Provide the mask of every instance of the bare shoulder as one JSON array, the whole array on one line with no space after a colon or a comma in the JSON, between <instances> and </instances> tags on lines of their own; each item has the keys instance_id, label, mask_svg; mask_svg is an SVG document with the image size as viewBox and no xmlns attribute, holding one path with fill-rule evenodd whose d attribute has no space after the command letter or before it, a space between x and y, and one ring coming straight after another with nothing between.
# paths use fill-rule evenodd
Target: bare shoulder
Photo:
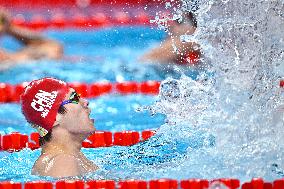
<instances>
[{"instance_id":1,"label":"bare shoulder","mask_svg":"<svg viewBox=\"0 0 284 189\"><path fill-rule=\"evenodd\" d=\"M71 165L78 164L78 160L75 156L66 154L58 154L60 155L56 155L54 158L54 164L63 165L69 165L69 164Z\"/></svg>"},{"instance_id":2,"label":"bare shoulder","mask_svg":"<svg viewBox=\"0 0 284 189\"><path fill-rule=\"evenodd\" d=\"M47 173L49 176L56 177L64 177L77 176L80 174L79 163L78 159L76 157L69 155L62 154L55 157L54 157L53 161L53 165L52 165Z\"/></svg>"},{"instance_id":3,"label":"bare shoulder","mask_svg":"<svg viewBox=\"0 0 284 189\"><path fill-rule=\"evenodd\" d=\"M79 162L77 158L73 156L64 154L60 154L55 156L51 158L41 158L36 162L34 167L33 169L33 173L36 174L44 176L49 176L57 178L65 177L78 176L80 173Z\"/></svg>"}]
</instances>

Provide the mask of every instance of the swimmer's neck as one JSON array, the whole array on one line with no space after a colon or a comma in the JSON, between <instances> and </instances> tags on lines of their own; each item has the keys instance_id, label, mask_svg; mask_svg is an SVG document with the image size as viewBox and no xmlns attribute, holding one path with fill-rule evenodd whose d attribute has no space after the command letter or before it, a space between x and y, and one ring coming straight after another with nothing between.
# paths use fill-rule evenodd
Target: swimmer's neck
<instances>
[{"instance_id":1,"label":"swimmer's neck","mask_svg":"<svg viewBox=\"0 0 284 189\"><path fill-rule=\"evenodd\" d=\"M51 140L42 146L42 154L66 154L73 155L75 156L80 154L81 153L82 143L83 140L82 137L78 136L70 135L72 134L66 134L66 132L63 136L53 135Z\"/></svg>"}]
</instances>

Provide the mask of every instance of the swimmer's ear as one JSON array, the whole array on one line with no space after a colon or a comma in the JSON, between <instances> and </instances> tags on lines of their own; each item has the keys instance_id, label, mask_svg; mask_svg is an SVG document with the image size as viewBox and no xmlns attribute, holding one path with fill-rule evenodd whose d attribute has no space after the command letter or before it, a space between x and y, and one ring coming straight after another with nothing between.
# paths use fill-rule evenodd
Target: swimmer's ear
<instances>
[{"instance_id":1,"label":"swimmer's ear","mask_svg":"<svg viewBox=\"0 0 284 189\"><path fill-rule=\"evenodd\" d=\"M47 135L48 133L48 131L40 126L35 124L31 124L31 128L32 127L37 130L40 136L43 137Z\"/></svg>"},{"instance_id":2,"label":"swimmer's ear","mask_svg":"<svg viewBox=\"0 0 284 189\"><path fill-rule=\"evenodd\" d=\"M60 106L58 110L58 113L62 114L66 114L67 113L67 109L63 106Z\"/></svg>"},{"instance_id":3,"label":"swimmer's ear","mask_svg":"<svg viewBox=\"0 0 284 189\"><path fill-rule=\"evenodd\" d=\"M53 125L53 126L60 125L63 115L59 113L57 113L56 119Z\"/></svg>"}]
</instances>

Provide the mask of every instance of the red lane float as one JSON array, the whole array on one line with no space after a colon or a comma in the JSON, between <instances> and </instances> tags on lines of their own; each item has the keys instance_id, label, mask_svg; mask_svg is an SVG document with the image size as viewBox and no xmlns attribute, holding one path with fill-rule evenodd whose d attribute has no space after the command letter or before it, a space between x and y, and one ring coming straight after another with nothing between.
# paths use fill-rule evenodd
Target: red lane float
<instances>
[{"instance_id":1,"label":"red lane float","mask_svg":"<svg viewBox=\"0 0 284 189\"><path fill-rule=\"evenodd\" d=\"M12 134L2 136L1 144L2 144L1 148L6 151L19 151L26 147L27 147L28 140L28 136L27 135L23 135L19 133L10 133Z\"/></svg>"},{"instance_id":2,"label":"red lane float","mask_svg":"<svg viewBox=\"0 0 284 189\"><path fill-rule=\"evenodd\" d=\"M0 189L54 189L103 189L101 188L108 189L175 189L179 188L184 189L206 189L212 184L216 182L222 183L229 189L234 189L238 188L247 189L283 189L284 185L284 180L282 179L271 182L266 182L260 178L253 179L249 182L242 183L241 185L239 179L228 178L226 179L222 178L220 179L208 180L202 179L198 179L180 180L182 181L171 179L162 179L145 181L143 180L122 180L118 181L110 180L90 180L86 181L80 180L72 180L68 181L60 180L55 182L41 181L37 181L22 183L4 182L0 182Z\"/></svg>"},{"instance_id":3,"label":"red lane float","mask_svg":"<svg viewBox=\"0 0 284 189\"><path fill-rule=\"evenodd\" d=\"M282 88L284 88L284 80L280 80L279 86Z\"/></svg>"},{"instance_id":4,"label":"red lane float","mask_svg":"<svg viewBox=\"0 0 284 189\"><path fill-rule=\"evenodd\" d=\"M27 147L31 149L35 149L39 148L39 134L37 133L32 133L30 136L22 134L16 132L7 135L1 136L1 149L5 151L12 152L19 151Z\"/></svg>"},{"instance_id":5,"label":"red lane float","mask_svg":"<svg viewBox=\"0 0 284 189\"><path fill-rule=\"evenodd\" d=\"M284 187L284 179L281 179L273 181L273 189L283 189Z\"/></svg>"},{"instance_id":6,"label":"red lane float","mask_svg":"<svg viewBox=\"0 0 284 189\"><path fill-rule=\"evenodd\" d=\"M57 181L55 185L55 189L84 189L85 184L84 181L83 181L77 180L79 181Z\"/></svg>"},{"instance_id":7,"label":"red lane float","mask_svg":"<svg viewBox=\"0 0 284 189\"><path fill-rule=\"evenodd\" d=\"M27 82L22 82L24 83L16 84L17 85L13 86L14 90L13 88L11 92L12 94L12 102L19 102L20 100L20 96L24 91L25 87L30 83Z\"/></svg>"},{"instance_id":8,"label":"red lane float","mask_svg":"<svg viewBox=\"0 0 284 189\"><path fill-rule=\"evenodd\" d=\"M142 94L154 94L154 95L159 93L160 82L156 81L144 81L146 82L142 82L140 85L140 89Z\"/></svg>"},{"instance_id":9,"label":"red lane float","mask_svg":"<svg viewBox=\"0 0 284 189\"><path fill-rule=\"evenodd\" d=\"M41 29L48 28L51 24L47 19L46 21L45 17L39 14L34 15L31 19L30 22L27 22L23 23L24 26L35 29Z\"/></svg>"},{"instance_id":10,"label":"red lane float","mask_svg":"<svg viewBox=\"0 0 284 189\"><path fill-rule=\"evenodd\" d=\"M114 133L114 143L113 143L114 145L125 146L130 146L136 144L140 141L140 136L138 132L134 131L121 131L123 132L118 132Z\"/></svg>"},{"instance_id":11,"label":"red lane float","mask_svg":"<svg viewBox=\"0 0 284 189\"><path fill-rule=\"evenodd\" d=\"M102 95L113 93L117 93L122 95L135 94L156 95L159 93L160 81L148 81L140 82L128 81L123 82L114 83L104 82L98 82L89 84L85 83L74 82L68 84L72 87L84 98L93 98L98 97ZM0 103L19 102L21 93L24 91L25 86L27 86L28 82L24 82L19 84L13 85L6 83L0 83ZM281 80L279 85L282 89L284 86L284 80Z\"/></svg>"},{"instance_id":12,"label":"red lane float","mask_svg":"<svg viewBox=\"0 0 284 189\"><path fill-rule=\"evenodd\" d=\"M275 180L273 183L267 182L266 182L261 178L255 178L250 182L246 182L242 184L241 188L244 189L278 189L278 187L280 186L280 188L279 189L284 187L283 186L283 185L281 186L280 185L276 184L275 185ZM276 182L277 183L279 183L277 179Z\"/></svg>"},{"instance_id":13,"label":"red lane float","mask_svg":"<svg viewBox=\"0 0 284 189\"><path fill-rule=\"evenodd\" d=\"M56 13L51 16L50 25L48 25L52 28L62 29L66 27L66 21L65 21L66 19L64 15L65 14L58 12L60 13Z\"/></svg>"},{"instance_id":14,"label":"red lane float","mask_svg":"<svg viewBox=\"0 0 284 189\"><path fill-rule=\"evenodd\" d=\"M94 83L89 86L89 97L92 98L100 96L104 94L106 94L111 93L112 89L112 85L111 83L103 82L101 83Z\"/></svg>"},{"instance_id":15,"label":"red lane float","mask_svg":"<svg viewBox=\"0 0 284 189\"><path fill-rule=\"evenodd\" d=\"M106 147L112 146L113 145L112 138L112 133L107 131L96 131L96 132L87 138L87 140L82 143L82 146L86 148Z\"/></svg>"},{"instance_id":16,"label":"red lane float","mask_svg":"<svg viewBox=\"0 0 284 189\"><path fill-rule=\"evenodd\" d=\"M125 82L112 83L106 82L98 82L89 84L85 83L74 82L68 84L72 87L84 98L93 98L112 93L117 93L122 95L135 94L156 95L159 93L160 81L145 81L141 82L127 81ZM6 83L0 83L0 103L19 102L21 93L23 92L25 87L29 82L25 82L19 84L13 85ZM279 85L282 89L284 86L284 80L281 80Z\"/></svg>"},{"instance_id":17,"label":"red lane float","mask_svg":"<svg viewBox=\"0 0 284 189\"><path fill-rule=\"evenodd\" d=\"M142 132L142 138L143 140L147 140L154 135L155 135L155 131L151 130L145 130L143 131Z\"/></svg>"},{"instance_id":18,"label":"red lane float","mask_svg":"<svg viewBox=\"0 0 284 189\"><path fill-rule=\"evenodd\" d=\"M153 180L149 181L149 189L177 189L178 187L178 182L177 180L167 179L159 179L157 180Z\"/></svg>"},{"instance_id":19,"label":"red lane float","mask_svg":"<svg viewBox=\"0 0 284 189\"><path fill-rule=\"evenodd\" d=\"M161 1L145 0L138 0L134 1L126 0L90 0L86 1L82 0L11 0L7 1L3 0L0 0L0 4L1 6L14 7L23 7L26 9L32 9L46 7L50 8L65 7L69 8L72 7L76 7L85 8L89 6L107 5L118 6L137 6L142 7L146 5L157 5L161 4Z\"/></svg>"},{"instance_id":20,"label":"red lane float","mask_svg":"<svg viewBox=\"0 0 284 189\"><path fill-rule=\"evenodd\" d=\"M34 150L40 148L39 139L40 135L39 137L39 133L31 133L30 138L29 136L30 140L28 143L28 148L31 148L29 149Z\"/></svg>"},{"instance_id":21,"label":"red lane float","mask_svg":"<svg viewBox=\"0 0 284 189\"><path fill-rule=\"evenodd\" d=\"M132 81L125 81L127 82L111 83L107 82L103 82L91 83L91 84L75 82L69 83L70 87L74 88L82 97L87 98L93 98L98 97L102 95L113 93L117 93L123 95L133 94L156 95L159 93L160 82L156 81L145 81L140 83ZM25 86L27 86L28 82L24 82L24 83L13 85L6 83L0 83L0 103L19 102L21 93L23 93Z\"/></svg>"},{"instance_id":22,"label":"red lane float","mask_svg":"<svg viewBox=\"0 0 284 189\"><path fill-rule=\"evenodd\" d=\"M108 131L97 131L86 139L87 140L82 142L82 147L87 148L109 147L112 146L130 146L146 140L153 136L156 132L152 130L147 130L142 132L132 131L127 131L117 132L113 133ZM12 152L16 152L21 150L25 148L29 148L33 150L40 148L39 141L39 133L33 133L29 136L16 132L6 135L0 136L0 149L5 151Z\"/></svg>"},{"instance_id":23,"label":"red lane float","mask_svg":"<svg viewBox=\"0 0 284 189\"><path fill-rule=\"evenodd\" d=\"M138 15L134 17L136 17L136 20L134 20L134 24L150 24L150 18L151 20L150 16L143 12L141 12L137 14Z\"/></svg>"},{"instance_id":24,"label":"red lane float","mask_svg":"<svg viewBox=\"0 0 284 189\"><path fill-rule=\"evenodd\" d=\"M236 179L223 178L221 179L212 180L211 183L208 184L210 184L214 182L219 182L223 184L227 187L232 189L236 189L239 188L240 184L240 181Z\"/></svg>"},{"instance_id":25,"label":"red lane float","mask_svg":"<svg viewBox=\"0 0 284 189\"><path fill-rule=\"evenodd\" d=\"M180 188L185 189L201 189L208 188L209 184L209 181L207 180L194 179L190 179L188 180L181 180L180 183Z\"/></svg>"},{"instance_id":26,"label":"red lane float","mask_svg":"<svg viewBox=\"0 0 284 189\"><path fill-rule=\"evenodd\" d=\"M22 184L21 183L17 183L11 182L5 181L7 182L0 182L0 189L22 189Z\"/></svg>"},{"instance_id":27,"label":"red lane float","mask_svg":"<svg viewBox=\"0 0 284 189\"><path fill-rule=\"evenodd\" d=\"M87 181L85 185L85 189L115 189L115 185L116 185L115 181L111 180L95 180L93 181Z\"/></svg>"},{"instance_id":28,"label":"red lane float","mask_svg":"<svg viewBox=\"0 0 284 189\"><path fill-rule=\"evenodd\" d=\"M4 83L0 83L0 102L8 102L12 100L11 98L12 96L12 92L13 88L12 85Z\"/></svg>"},{"instance_id":29,"label":"red lane float","mask_svg":"<svg viewBox=\"0 0 284 189\"><path fill-rule=\"evenodd\" d=\"M126 94L137 93L138 91L138 83L136 82L119 82L118 84L117 82L115 87L117 92L119 92L121 94Z\"/></svg>"},{"instance_id":30,"label":"red lane float","mask_svg":"<svg viewBox=\"0 0 284 189\"><path fill-rule=\"evenodd\" d=\"M87 88L88 90L88 85L84 83L74 82L73 83L69 83L69 86L75 90L79 95L80 93L80 96L84 98L88 97Z\"/></svg>"},{"instance_id":31,"label":"red lane float","mask_svg":"<svg viewBox=\"0 0 284 189\"><path fill-rule=\"evenodd\" d=\"M127 181L122 181L118 182L118 188L121 189L147 189L147 182L142 180L125 180Z\"/></svg>"},{"instance_id":32,"label":"red lane float","mask_svg":"<svg viewBox=\"0 0 284 189\"><path fill-rule=\"evenodd\" d=\"M45 181L35 181L33 182L28 182L24 183L24 189L53 189L53 183Z\"/></svg>"},{"instance_id":33,"label":"red lane float","mask_svg":"<svg viewBox=\"0 0 284 189\"><path fill-rule=\"evenodd\" d=\"M104 27L108 25L110 25L110 21L108 17L103 13L97 13L93 15L92 15L90 19L91 25L94 27Z\"/></svg>"},{"instance_id":34,"label":"red lane float","mask_svg":"<svg viewBox=\"0 0 284 189\"><path fill-rule=\"evenodd\" d=\"M256 188L256 189L259 188L264 188L264 180L260 178L255 178L251 180L251 185L253 189Z\"/></svg>"},{"instance_id":35,"label":"red lane float","mask_svg":"<svg viewBox=\"0 0 284 189\"><path fill-rule=\"evenodd\" d=\"M114 14L113 21L111 21L115 24L119 24L117 25L123 24L127 24L132 23L131 19L129 15L130 14L128 14L124 12L118 12Z\"/></svg>"},{"instance_id":36,"label":"red lane float","mask_svg":"<svg viewBox=\"0 0 284 189\"><path fill-rule=\"evenodd\" d=\"M62 13L65 11L58 11L51 15L49 19L40 14L36 14L31 17L31 19L27 19L22 15L18 15L12 19L12 23L20 26L27 27L31 29L40 30L50 28L62 29L67 28L84 28L84 29L110 26L129 25L150 25L150 21L151 17L145 12L140 12L135 14L138 16L130 17L128 13L124 12L117 12L112 15L107 15L103 12L99 12L92 15L87 16L81 13L71 13L74 15L71 17Z\"/></svg>"}]
</instances>

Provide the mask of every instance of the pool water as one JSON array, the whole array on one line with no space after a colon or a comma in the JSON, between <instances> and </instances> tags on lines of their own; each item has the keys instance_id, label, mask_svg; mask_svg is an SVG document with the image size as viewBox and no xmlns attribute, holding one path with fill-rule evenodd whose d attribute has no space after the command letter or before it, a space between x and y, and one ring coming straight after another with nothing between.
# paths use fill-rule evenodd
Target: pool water
<instances>
[{"instance_id":1,"label":"pool water","mask_svg":"<svg viewBox=\"0 0 284 189\"><path fill-rule=\"evenodd\" d=\"M48 32L49 35L63 41L66 47L66 57L60 62L44 61L23 65L18 65L0 74L0 81L16 83L44 76L54 76L67 81L77 81L89 83L95 81L107 80L111 82L129 80L141 81L146 80L163 80L158 97L133 95L120 97L114 94L97 99L91 100L92 114L97 120L98 127L116 131L123 128L136 130L150 128L157 128L157 134L149 140L130 147L117 147L93 149L84 149L85 154L101 167L101 171L86 176L86 178L137 179L171 178L176 179L201 178L211 179L216 178L233 177L245 181L255 177L261 177L269 181L283 177L284 163L283 127L284 123L282 107L284 103L283 89L279 88L279 79L283 77L283 71L277 71L283 67L283 30L283 1L241 0L216 1L208 0L197 0L198 7L191 1L183 0L180 8L173 7L169 1L165 7L165 12L173 12L169 17L173 21L179 11L197 11L198 30L191 36L184 36L184 41L194 40L200 44L203 54L203 63L210 73L174 66L160 66L149 64L140 64L136 58L164 37L164 33L149 28L133 27L115 28L82 32L78 31ZM41 179L30 175L31 166L39 154L39 150L34 152L28 150L17 153L9 154L1 151L1 179L21 181ZM1 105L1 121L4 127L3 132L13 131L22 126L23 119L18 110L18 105ZM135 111L141 104L144 111ZM98 105L111 108L97 109ZM162 15L157 14L157 24ZM125 114L125 119L118 115ZM20 48L16 44L13 48ZM113 119L109 119L111 113ZM25 132L31 132L28 128Z\"/></svg>"},{"instance_id":2,"label":"pool water","mask_svg":"<svg viewBox=\"0 0 284 189\"><path fill-rule=\"evenodd\" d=\"M120 81L137 81L156 80L160 81L169 76L173 78L177 78L184 73L193 78L196 78L198 72L184 67L166 66L160 66L152 64L146 64L140 63L137 59L144 52L153 46L159 44L166 34L158 30L147 27L129 27L120 27L86 31L75 30L53 31L46 31L45 34L51 38L59 40L64 46L65 54L63 59L58 61L43 60L31 62L27 64L18 64L6 70L1 71L0 78L0 82L15 84L47 76L55 77L70 82L80 82L91 83L99 81L119 82ZM86 177L92 179L99 178L119 179L128 178L151 178L154 173L145 175L141 170L141 166L145 166L149 168L169 163L181 155L185 155L187 147L199 148L203 145L197 134L189 141L174 141L160 140L158 136L153 137L150 142L146 141L133 147L117 147L93 149L83 149L84 153L92 160L101 167L102 170ZM148 111L141 111L158 100L158 96L136 95L131 95L123 96L115 94L111 94L94 99L89 99L89 105L92 110L91 117L95 119L95 125L98 130L114 131L131 130L140 131L148 129L158 130L165 122L165 116L161 114L153 114ZM50 178L40 178L30 174L31 169L34 162L40 154L40 150L31 151L27 149L16 153L0 152L0 180L10 180L23 182L31 180L46 179ZM0 119L1 134L6 134L17 131L21 133L28 134L35 131L28 124L21 113L19 104L1 104ZM11 38L5 36L0 43L11 52L22 47ZM213 138L211 142L213 146Z\"/></svg>"},{"instance_id":3,"label":"pool water","mask_svg":"<svg viewBox=\"0 0 284 189\"><path fill-rule=\"evenodd\" d=\"M45 34L51 38L59 40L64 46L65 55L63 59L59 61L49 61L43 60L28 64L19 64L10 69L1 72L0 77L0 82L7 82L13 84L31 80L45 76L53 76L68 82L78 81L87 83L106 80L111 82L122 81L129 81L162 80L169 76L178 78L181 73L171 66L159 66L151 64L144 64L139 62L138 59L144 52L159 44L161 40L165 37L165 33L159 30L148 27L130 27L120 27L86 31L74 30L52 31L46 31ZM9 37L4 37L1 42L1 46L11 51L21 48L19 43ZM189 76L196 77L197 72L181 67Z\"/></svg>"}]
</instances>

